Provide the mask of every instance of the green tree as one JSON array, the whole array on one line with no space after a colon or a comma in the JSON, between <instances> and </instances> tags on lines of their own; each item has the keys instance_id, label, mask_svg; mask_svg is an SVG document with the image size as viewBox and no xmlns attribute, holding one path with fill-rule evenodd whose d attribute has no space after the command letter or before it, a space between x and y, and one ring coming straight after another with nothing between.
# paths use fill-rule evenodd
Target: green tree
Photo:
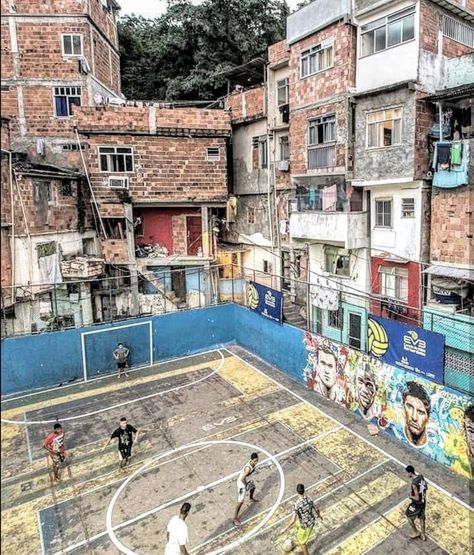
<instances>
[{"instance_id":1,"label":"green tree","mask_svg":"<svg viewBox=\"0 0 474 555\"><path fill-rule=\"evenodd\" d=\"M142 17L128 16L119 21L119 34L123 91L127 98L149 100L206 100L221 97L226 91L226 79L222 72L247 62L258 56L264 56L269 45L284 38L288 11L286 0L206 0L197 6L187 0L170 0L165 14L151 21Z\"/></svg>"}]
</instances>

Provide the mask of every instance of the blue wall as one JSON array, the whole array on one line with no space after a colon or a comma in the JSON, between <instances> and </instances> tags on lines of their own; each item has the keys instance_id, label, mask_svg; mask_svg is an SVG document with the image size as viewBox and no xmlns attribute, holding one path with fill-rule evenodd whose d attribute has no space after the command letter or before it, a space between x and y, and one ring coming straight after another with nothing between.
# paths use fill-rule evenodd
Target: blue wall
<instances>
[{"instance_id":1,"label":"blue wall","mask_svg":"<svg viewBox=\"0 0 474 555\"><path fill-rule=\"evenodd\" d=\"M131 348L131 363L137 366L149 363L149 325L131 326L131 324L152 322L153 341L154 345L153 362L206 350L220 344L228 343L234 340L234 305L228 304L207 308L177 312L150 318L132 319L115 323L86 327L70 330L3 339L1 343L1 366L2 370L1 395L53 386L70 381L83 379L84 373L81 340L83 333L88 377L113 371L115 363L111 353L118 342L122 341ZM100 330L104 332L88 334Z\"/></svg>"}]
</instances>

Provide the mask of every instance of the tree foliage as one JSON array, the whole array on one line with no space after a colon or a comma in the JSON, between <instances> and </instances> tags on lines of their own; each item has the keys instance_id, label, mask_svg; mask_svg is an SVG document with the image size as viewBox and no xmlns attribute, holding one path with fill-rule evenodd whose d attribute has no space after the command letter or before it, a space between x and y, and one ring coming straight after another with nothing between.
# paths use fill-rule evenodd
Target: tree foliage
<instances>
[{"instance_id":1,"label":"tree foliage","mask_svg":"<svg viewBox=\"0 0 474 555\"><path fill-rule=\"evenodd\" d=\"M226 79L222 72L245 63L259 56L264 56L269 45L284 38L288 8L285 0L205 0L196 6L189 0L169 0L167 12L155 20L131 15L121 19L118 26L120 46L122 81L122 89L126 97L133 99L150 100L205 100L218 98L226 93Z\"/></svg>"}]
</instances>

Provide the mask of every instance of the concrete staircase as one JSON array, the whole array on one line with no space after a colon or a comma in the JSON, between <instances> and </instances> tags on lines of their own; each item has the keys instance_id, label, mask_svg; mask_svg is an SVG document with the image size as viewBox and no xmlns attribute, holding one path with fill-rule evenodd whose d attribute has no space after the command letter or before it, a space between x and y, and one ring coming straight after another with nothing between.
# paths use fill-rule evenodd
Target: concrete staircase
<instances>
[{"instance_id":1,"label":"concrete staircase","mask_svg":"<svg viewBox=\"0 0 474 555\"><path fill-rule=\"evenodd\" d=\"M306 329L307 325L307 321L306 318L302 316L302 307L292 301L290 293L283 291L283 318L284 322L291 324L300 328Z\"/></svg>"},{"instance_id":2,"label":"concrete staircase","mask_svg":"<svg viewBox=\"0 0 474 555\"><path fill-rule=\"evenodd\" d=\"M151 271L147 269L146 265L137 261L137 271L139 275L144 278L155 287L160 294L170 302L175 305L177 309L185 308L187 304L186 301L176 296L174 291L163 288L163 284L161 282Z\"/></svg>"}]
</instances>

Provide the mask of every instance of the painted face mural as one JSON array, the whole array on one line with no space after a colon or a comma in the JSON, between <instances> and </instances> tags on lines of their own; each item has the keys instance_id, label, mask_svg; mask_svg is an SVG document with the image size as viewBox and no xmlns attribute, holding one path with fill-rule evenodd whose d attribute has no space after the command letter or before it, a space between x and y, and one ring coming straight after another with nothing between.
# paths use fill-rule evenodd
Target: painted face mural
<instances>
[{"instance_id":1,"label":"painted face mural","mask_svg":"<svg viewBox=\"0 0 474 555\"><path fill-rule=\"evenodd\" d=\"M470 398L451 389L386 363L317 335L305 332L304 345L306 352L306 364L303 375L308 388L340 404L394 436L401 441L419 450L436 461L446 465L460 474L471 477L474 466L474 406Z\"/></svg>"},{"instance_id":2,"label":"painted face mural","mask_svg":"<svg viewBox=\"0 0 474 555\"><path fill-rule=\"evenodd\" d=\"M368 364L363 364L357 371L355 377L355 397L361 412L365 415L367 415L374 404L377 388L375 378Z\"/></svg>"},{"instance_id":3,"label":"painted face mural","mask_svg":"<svg viewBox=\"0 0 474 555\"><path fill-rule=\"evenodd\" d=\"M425 445L427 441L427 435L426 430L429 418L431 407L431 403L428 395L425 389L421 385L413 381L407 382L407 388L403 395L403 406L405 422L404 432L408 441L414 445L419 447Z\"/></svg>"}]
</instances>

